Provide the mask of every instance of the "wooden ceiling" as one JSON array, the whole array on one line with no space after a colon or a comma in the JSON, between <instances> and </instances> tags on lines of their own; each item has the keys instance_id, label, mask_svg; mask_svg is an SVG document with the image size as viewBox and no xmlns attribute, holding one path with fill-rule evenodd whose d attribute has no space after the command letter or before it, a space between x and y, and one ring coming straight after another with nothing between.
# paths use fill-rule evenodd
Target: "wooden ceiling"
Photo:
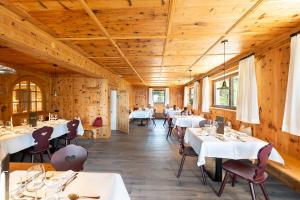
<instances>
[{"instance_id":1,"label":"wooden ceiling","mask_svg":"<svg viewBox=\"0 0 300 200\"><path fill-rule=\"evenodd\" d=\"M192 77L206 72L223 63L223 46L219 43L224 39L228 39L226 60L246 52L300 25L300 4L298 0L176 0L49 0L1 0L6 2L5 6L9 5L22 12L23 16L29 21L71 47L98 64L116 74L120 75L133 84L143 84L157 86L176 84L182 84L190 80L190 68L192 72ZM6 56L1 56L0 61L7 58ZM35 65L33 60L30 65ZM23 63L22 58L18 62ZM7 48L8 52L13 50Z\"/></svg>"}]
</instances>

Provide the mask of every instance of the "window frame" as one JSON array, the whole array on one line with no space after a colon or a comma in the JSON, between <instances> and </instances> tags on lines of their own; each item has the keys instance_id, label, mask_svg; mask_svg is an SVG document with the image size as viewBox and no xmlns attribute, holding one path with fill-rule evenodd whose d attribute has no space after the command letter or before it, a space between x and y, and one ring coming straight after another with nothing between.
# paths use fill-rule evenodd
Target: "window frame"
<instances>
[{"instance_id":1,"label":"window frame","mask_svg":"<svg viewBox=\"0 0 300 200\"><path fill-rule=\"evenodd\" d=\"M12 115L19 115L28 114L32 112L33 112L39 113L44 111L44 102L45 98L44 97L43 92L39 84L36 83L36 81L28 79L23 79L18 81L13 85L12 92L11 100L12 110ZM19 89L21 89L21 85L19 85L23 82L26 82L26 89L22 89L24 90L23 92L27 93L27 100L22 102L22 103L26 103L27 107L27 108L26 112L14 112L14 104L16 103L20 104L20 102L14 101L14 94L17 95L17 91L16 87L18 84ZM35 84L35 90L32 90L30 85L31 83ZM41 103L41 110L38 110L38 103ZM35 106L34 111L32 109L32 103L35 103ZM35 99L36 100L32 100L32 93L34 93ZM41 100L39 100L37 99L38 95L39 92Z\"/></svg>"},{"instance_id":2,"label":"window frame","mask_svg":"<svg viewBox=\"0 0 300 200\"><path fill-rule=\"evenodd\" d=\"M233 77L238 77L239 73L237 72L226 76L225 75L225 80L228 79L229 79L229 88L230 86L229 93L229 106L219 105L216 104L216 89L217 91L216 85L215 83L220 81L224 81L224 77L221 77L217 79L213 80L213 93L212 91L213 97L213 107L226 109L235 110L236 110L236 106L233 106Z\"/></svg>"},{"instance_id":3,"label":"window frame","mask_svg":"<svg viewBox=\"0 0 300 200\"><path fill-rule=\"evenodd\" d=\"M166 100L166 93L164 89L153 89L152 92L152 98L153 104L165 104ZM164 101L162 102L155 102L154 99L154 92L156 91L162 91L164 94Z\"/></svg>"}]
</instances>

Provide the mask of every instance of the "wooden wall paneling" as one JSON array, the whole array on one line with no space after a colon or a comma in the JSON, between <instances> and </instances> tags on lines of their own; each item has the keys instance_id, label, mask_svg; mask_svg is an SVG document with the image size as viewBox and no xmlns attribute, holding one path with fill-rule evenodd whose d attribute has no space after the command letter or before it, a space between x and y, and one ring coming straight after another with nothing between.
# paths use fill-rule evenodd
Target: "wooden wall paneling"
<instances>
[{"instance_id":1,"label":"wooden wall paneling","mask_svg":"<svg viewBox=\"0 0 300 200\"><path fill-rule=\"evenodd\" d=\"M129 92L125 90L122 90L118 91L118 107L117 116L118 120L117 121L117 126L118 130L119 130L125 133L129 134L129 111L128 107L129 103Z\"/></svg>"}]
</instances>

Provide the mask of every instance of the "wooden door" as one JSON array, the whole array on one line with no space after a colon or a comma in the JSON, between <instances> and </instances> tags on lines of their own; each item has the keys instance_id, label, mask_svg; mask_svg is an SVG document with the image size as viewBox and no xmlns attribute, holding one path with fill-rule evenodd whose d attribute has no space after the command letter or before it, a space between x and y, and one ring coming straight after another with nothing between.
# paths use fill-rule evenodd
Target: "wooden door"
<instances>
[{"instance_id":1,"label":"wooden door","mask_svg":"<svg viewBox=\"0 0 300 200\"><path fill-rule=\"evenodd\" d=\"M117 126L118 130L128 134L129 132L129 96L127 91L119 91L118 100L118 107L117 122Z\"/></svg>"}]
</instances>

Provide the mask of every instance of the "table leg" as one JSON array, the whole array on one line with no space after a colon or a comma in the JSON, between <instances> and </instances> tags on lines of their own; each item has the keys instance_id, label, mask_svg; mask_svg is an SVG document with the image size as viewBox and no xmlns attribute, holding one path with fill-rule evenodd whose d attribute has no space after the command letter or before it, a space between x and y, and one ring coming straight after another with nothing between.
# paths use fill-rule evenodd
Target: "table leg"
<instances>
[{"instance_id":1,"label":"table leg","mask_svg":"<svg viewBox=\"0 0 300 200\"><path fill-rule=\"evenodd\" d=\"M215 161L215 174L214 181L219 182L223 181L222 180L222 158L216 158Z\"/></svg>"}]
</instances>

